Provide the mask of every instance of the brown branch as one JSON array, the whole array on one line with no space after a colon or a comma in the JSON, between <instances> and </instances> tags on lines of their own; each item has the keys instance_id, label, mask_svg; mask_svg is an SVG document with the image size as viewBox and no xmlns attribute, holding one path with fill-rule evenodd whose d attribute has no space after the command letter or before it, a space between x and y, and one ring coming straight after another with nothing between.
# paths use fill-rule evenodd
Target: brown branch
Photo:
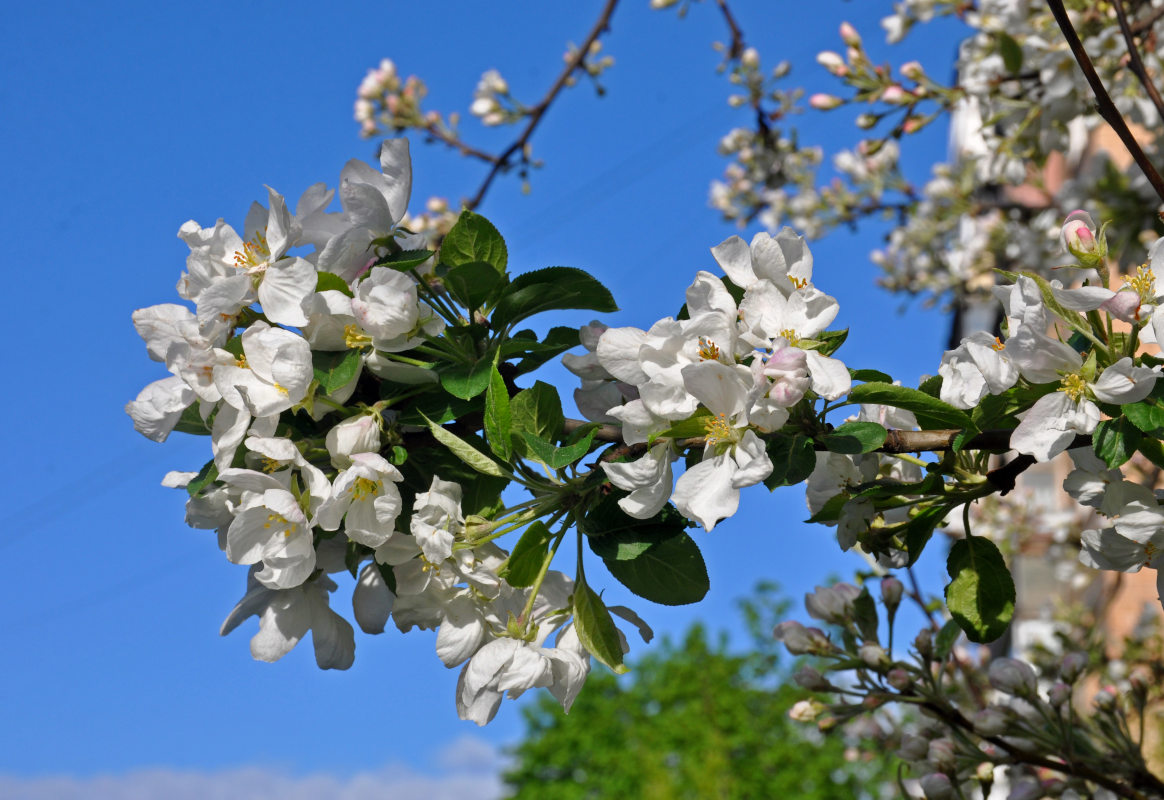
<instances>
[{"instance_id":1,"label":"brown branch","mask_svg":"<svg viewBox=\"0 0 1164 800\"><path fill-rule=\"evenodd\" d=\"M1135 161L1138 167L1152 185L1158 197L1164 202L1164 181L1135 139L1102 83L1072 24L1061 0L1047 0L1048 5L1065 38L1072 53L1095 95L1097 111L1117 134Z\"/></svg>"},{"instance_id":2,"label":"brown branch","mask_svg":"<svg viewBox=\"0 0 1164 800\"><path fill-rule=\"evenodd\" d=\"M1137 35L1148 30L1162 17L1164 17L1164 5L1153 10L1144 17L1136 21L1131 24L1131 30L1133 34Z\"/></svg>"},{"instance_id":3,"label":"brown branch","mask_svg":"<svg viewBox=\"0 0 1164 800\"><path fill-rule=\"evenodd\" d=\"M429 122L423 129L428 135L431 140L439 141L456 150L463 156L475 158L490 164L495 164L498 160L498 156L480 150L469 145L448 130L442 129L436 122Z\"/></svg>"},{"instance_id":4,"label":"brown branch","mask_svg":"<svg viewBox=\"0 0 1164 800\"><path fill-rule=\"evenodd\" d=\"M719 8L729 29L731 36L731 43L726 54L728 59L738 59L742 54L746 46L742 31L738 25L725 0L716 0L717 7Z\"/></svg>"},{"instance_id":5,"label":"brown branch","mask_svg":"<svg viewBox=\"0 0 1164 800\"><path fill-rule=\"evenodd\" d=\"M582 67L591 46L609 27L610 20L619 0L608 0L594 26L541 101L530 110L527 125L518 138L512 143L494 160L493 165L476 194L466 205L466 209L474 209L479 206L493 181L502 172L507 171L513 166L510 162L514 155L524 150L547 110L567 84L568 80L573 73Z\"/></svg>"},{"instance_id":6,"label":"brown branch","mask_svg":"<svg viewBox=\"0 0 1164 800\"><path fill-rule=\"evenodd\" d=\"M1164 119L1164 99L1150 79L1134 39L1135 34L1131 30L1122 0L1112 0L1123 37L1128 47L1131 71L1138 79L1155 106L1159 115Z\"/></svg>"}]
</instances>

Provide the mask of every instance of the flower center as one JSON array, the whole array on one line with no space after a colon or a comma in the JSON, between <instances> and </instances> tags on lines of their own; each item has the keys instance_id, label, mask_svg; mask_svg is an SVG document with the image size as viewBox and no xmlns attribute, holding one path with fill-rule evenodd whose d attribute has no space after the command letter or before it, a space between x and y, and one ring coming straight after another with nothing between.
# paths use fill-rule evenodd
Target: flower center
<instances>
[{"instance_id":1,"label":"flower center","mask_svg":"<svg viewBox=\"0 0 1164 800\"><path fill-rule=\"evenodd\" d=\"M372 338L362 332L356 324L350 324L344 327L344 336L345 346L350 349L358 349L372 344Z\"/></svg>"},{"instance_id":2,"label":"flower center","mask_svg":"<svg viewBox=\"0 0 1164 800\"><path fill-rule=\"evenodd\" d=\"M269 513L266 521L263 526L266 529L270 529L272 525L287 526L282 532L284 536L289 538L293 534L294 527L286 518L279 514L275 513Z\"/></svg>"},{"instance_id":3,"label":"flower center","mask_svg":"<svg viewBox=\"0 0 1164 800\"><path fill-rule=\"evenodd\" d=\"M1086 390L1087 382L1082 376L1077 373L1073 373L1064 377L1061 386L1061 391L1065 393L1072 401L1077 402L1084 396Z\"/></svg>"},{"instance_id":4,"label":"flower center","mask_svg":"<svg viewBox=\"0 0 1164 800\"><path fill-rule=\"evenodd\" d=\"M1157 546L1150 541L1143 545L1145 563L1151 562L1155 555L1159 552Z\"/></svg>"},{"instance_id":5,"label":"flower center","mask_svg":"<svg viewBox=\"0 0 1164 800\"><path fill-rule=\"evenodd\" d=\"M714 447L725 444L734 444L738 439L737 433L728 420L726 414L720 414L708 417L704 421L706 443Z\"/></svg>"},{"instance_id":6,"label":"flower center","mask_svg":"<svg viewBox=\"0 0 1164 800\"><path fill-rule=\"evenodd\" d=\"M705 361L719 361L721 351L715 343L706 337L700 337L698 353L700 358Z\"/></svg>"},{"instance_id":7,"label":"flower center","mask_svg":"<svg viewBox=\"0 0 1164 800\"><path fill-rule=\"evenodd\" d=\"M1005 345L1000 338L996 336L994 342L991 346L994 351L1000 352L1005 349Z\"/></svg>"},{"instance_id":8,"label":"flower center","mask_svg":"<svg viewBox=\"0 0 1164 800\"><path fill-rule=\"evenodd\" d=\"M799 340L795 331L789 327L780 331L778 336L785 339L790 347L797 347Z\"/></svg>"},{"instance_id":9,"label":"flower center","mask_svg":"<svg viewBox=\"0 0 1164 800\"><path fill-rule=\"evenodd\" d=\"M252 240L245 242L242 250L235 250L235 267L249 271L264 269L271 254L264 233L256 232Z\"/></svg>"},{"instance_id":10,"label":"flower center","mask_svg":"<svg viewBox=\"0 0 1164 800\"><path fill-rule=\"evenodd\" d=\"M244 369L249 369L249 365L244 354L240 354L240 355L236 357L235 366Z\"/></svg>"},{"instance_id":11,"label":"flower center","mask_svg":"<svg viewBox=\"0 0 1164 800\"><path fill-rule=\"evenodd\" d=\"M1155 280L1154 271L1146 264L1138 266L1136 275L1127 279L1126 284L1133 288L1141 298L1142 302L1150 302L1154 300L1155 286Z\"/></svg>"},{"instance_id":12,"label":"flower center","mask_svg":"<svg viewBox=\"0 0 1164 800\"><path fill-rule=\"evenodd\" d=\"M355 480L352 490L352 495L354 500L362 500L374 494L382 488L382 482L378 480L374 480L362 477Z\"/></svg>"},{"instance_id":13,"label":"flower center","mask_svg":"<svg viewBox=\"0 0 1164 800\"><path fill-rule=\"evenodd\" d=\"M789 275L787 277L794 287L796 289L803 289L808 286L809 282L808 278L799 278L795 276Z\"/></svg>"}]
</instances>

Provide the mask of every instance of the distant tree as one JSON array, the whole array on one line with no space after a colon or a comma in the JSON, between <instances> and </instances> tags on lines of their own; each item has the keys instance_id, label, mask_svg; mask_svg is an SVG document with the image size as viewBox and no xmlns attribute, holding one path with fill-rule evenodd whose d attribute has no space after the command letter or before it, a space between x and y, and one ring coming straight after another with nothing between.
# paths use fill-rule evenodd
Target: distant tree
<instances>
[{"instance_id":1,"label":"distant tree","mask_svg":"<svg viewBox=\"0 0 1164 800\"><path fill-rule=\"evenodd\" d=\"M795 723L788 713L803 692L779 682L790 674L780 666L771 645L757 637L757 649L741 656L728 651L726 632L711 637L704 625L694 624L678 644L667 640L643 657L623 680L602 669L594 672L566 718L552 698L542 697L525 708L526 738L512 750L516 762L504 777L514 800L589 800L597 798L715 798L719 799L784 797L801 799L877 797L879 788L893 782L888 761L853 761L856 752L841 737L820 735L814 727ZM746 618L756 633L765 628L771 641L769 620L784 607L773 600L770 586L743 604Z\"/></svg>"}]
</instances>

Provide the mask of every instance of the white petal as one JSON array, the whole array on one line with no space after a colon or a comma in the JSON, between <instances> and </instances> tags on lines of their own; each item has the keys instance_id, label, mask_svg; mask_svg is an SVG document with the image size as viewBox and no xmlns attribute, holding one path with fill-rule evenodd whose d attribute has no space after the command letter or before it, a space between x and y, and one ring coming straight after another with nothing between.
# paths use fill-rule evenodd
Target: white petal
<instances>
[{"instance_id":1,"label":"white petal","mask_svg":"<svg viewBox=\"0 0 1164 800\"><path fill-rule=\"evenodd\" d=\"M383 632L391 613L396 598L384 580L379 568L376 564L367 564L362 569L356 586L353 592L353 612L358 625L365 633L378 634Z\"/></svg>"}]
</instances>

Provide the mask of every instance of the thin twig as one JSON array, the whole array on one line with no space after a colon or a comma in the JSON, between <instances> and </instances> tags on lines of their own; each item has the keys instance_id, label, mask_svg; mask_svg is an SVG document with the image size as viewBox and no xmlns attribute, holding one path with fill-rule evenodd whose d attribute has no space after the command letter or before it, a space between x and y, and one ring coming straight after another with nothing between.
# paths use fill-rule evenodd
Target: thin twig
<instances>
[{"instance_id":1,"label":"thin twig","mask_svg":"<svg viewBox=\"0 0 1164 800\"><path fill-rule=\"evenodd\" d=\"M472 157L490 164L498 162L498 156L472 147L446 129L442 129L436 122L430 122L422 129L429 135L430 139L439 141L456 150L463 156Z\"/></svg>"},{"instance_id":2,"label":"thin twig","mask_svg":"<svg viewBox=\"0 0 1164 800\"><path fill-rule=\"evenodd\" d=\"M742 54L746 46L743 34L734 17L724 0L716 0L717 5L729 29L731 40L727 53L727 59L738 59Z\"/></svg>"},{"instance_id":3,"label":"thin twig","mask_svg":"<svg viewBox=\"0 0 1164 800\"><path fill-rule=\"evenodd\" d=\"M1088 82L1096 98L1096 107L1099 114L1115 131L1145 176L1152 185L1158 197L1164 202L1164 181L1135 139L1123 118L1104 87L1069 18L1062 0L1047 0L1048 5L1060 28L1074 57Z\"/></svg>"},{"instance_id":4,"label":"thin twig","mask_svg":"<svg viewBox=\"0 0 1164 800\"><path fill-rule=\"evenodd\" d=\"M474 197L466 203L466 209L473 209L479 206L492 183L499 173L506 171L512 166L510 159L525 148L545 113L556 98L566 85L571 75L582 66L591 46L609 27L610 20L619 0L608 0L594 26L541 101L530 110L526 126L518 138L505 149L495 160L492 167Z\"/></svg>"},{"instance_id":5,"label":"thin twig","mask_svg":"<svg viewBox=\"0 0 1164 800\"><path fill-rule=\"evenodd\" d=\"M1154 23L1164 16L1164 5L1153 10L1143 18L1136 21L1131 24L1131 30L1133 34L1138 35L1150 29Z\"/></svg>"},{"instance_id":6,"label":"thin twig","mask_svg":"<svg viewBox=\"0 0 1164 800\"><path fill-rule=\"evenodd\" d=\"M1122 0L1112 0L1117 16L1118 21L1129 52L1130 66L1133 73L1138 79L1155 106L1159 115L1164 119L1164 99L1150 79L1131 30Z\"/></svg>"}]
</instances>

